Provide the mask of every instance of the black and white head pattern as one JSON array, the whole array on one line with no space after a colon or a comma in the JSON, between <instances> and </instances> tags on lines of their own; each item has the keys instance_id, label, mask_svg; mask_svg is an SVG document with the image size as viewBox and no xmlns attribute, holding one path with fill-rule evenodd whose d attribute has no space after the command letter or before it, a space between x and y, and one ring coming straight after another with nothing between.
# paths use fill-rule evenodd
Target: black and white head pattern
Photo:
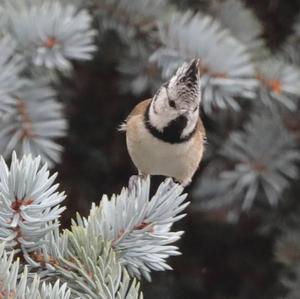
<instances>
[{"instance_id":1,"label":"black and white head pattern","mask_svg":"<svg viewBox=\"0 0 300 299\"><path fill-rule=\"evenodd\" d=\"M177 71L173 77L169 81L162 85L153 98L152 102L148 110L146 120L148 128L153 128L152 133L156 132L163 139L177 143L187 139L195 129L199 117L200 91L200 82L199 63L196 58L189 63L184 63Z\"/></svg>"},{"instance_id":2,"label":"black and white head pattern","mask_svg":"<svg viewBox=\"0 0 300 299\"><path fill-rule=\"evenodd\" d=\"M198 60L194 59L189 63L185 63L180 67L178 69L176 73L166 84L168 96L170 101L174 101L177 109L181 110L192 110L199 106L201 94L200 96L200 75L199 71Z\"/></svg>"}]
</instances>

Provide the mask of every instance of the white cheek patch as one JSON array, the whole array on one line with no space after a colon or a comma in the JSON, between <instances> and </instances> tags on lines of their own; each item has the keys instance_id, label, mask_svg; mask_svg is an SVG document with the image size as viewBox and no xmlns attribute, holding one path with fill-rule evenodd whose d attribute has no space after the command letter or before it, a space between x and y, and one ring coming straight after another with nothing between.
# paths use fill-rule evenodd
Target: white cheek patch
<instances>
[{"instance_id":1,"label":"white cheek patch","mask_svg":"<svg viewBox=\"0 0 300 299\"><path fill-rule=\"evenodd\" d=\"M198 121L199 115L199 111L197 108L196 110L192 112L188 115L187 116L187 124L183 131L182 132L181 137L183 138L187 136L193 132L194 131Z\"/></svg>"},{"instance_id":2,"label":"white cheek patch","mask_svg":"<svg viewBox=\"0 0 300 299\"><path fill-rule=\"evenodd\" d=\"M162 132L165 127L174 119L178 116L174 113L174 112L169 109L164 109L164 107L159 107L159 104L162 104L157 101L156 102L151 104L149 112L149 120L152 126L156 128L158 130ZM154 109L154 104L155 106L155 112Z\"/></svg>"}]
</instances>

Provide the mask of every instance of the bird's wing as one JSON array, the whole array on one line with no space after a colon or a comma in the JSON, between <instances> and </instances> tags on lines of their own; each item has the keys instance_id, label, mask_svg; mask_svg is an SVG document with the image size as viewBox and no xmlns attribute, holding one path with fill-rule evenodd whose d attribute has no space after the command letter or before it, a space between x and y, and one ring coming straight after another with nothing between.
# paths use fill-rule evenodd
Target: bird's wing
<instances>
[{"instance_id":1,"label":"bird's wing","mask_svg":"<svg viewBox=\"0 0 300 299\"><path fill-rule=\"evenodd\" d=\"M153 99L148 99L146 100L145 100L136 105L134 108L123 123L119 126L118 130L121 131L126 131L127 127L127 123L131 117L138 115L143 114L146 108L151 101Z\"/></svg>"},{"instance_id":2,"label":"bird's wing","mask_svg":"<svg viewBox=\"0 0 300 299\"><path fill-rule=\"evenodd\" d=\"M200 132L201 135L203 140L206 140L206 133L205 128L202 121L200 117L199 118L197 125L197 131Z\"/></svg>"}]
</instances>

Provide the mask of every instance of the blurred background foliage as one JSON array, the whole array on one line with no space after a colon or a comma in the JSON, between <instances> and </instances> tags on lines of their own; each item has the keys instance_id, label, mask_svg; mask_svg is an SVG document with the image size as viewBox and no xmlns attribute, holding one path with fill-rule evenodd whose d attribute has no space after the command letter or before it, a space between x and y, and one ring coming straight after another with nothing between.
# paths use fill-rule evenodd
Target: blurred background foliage
<instances>
[{"instance_id":1,"label":"blurred background foliage","mask_svg":"<svg viewBox=\"0 0 300 299\"><path fill-rule=\"evenodd\" d=\"M154 273L152 284L142 282L145 298L262 299L286 298L291 299L300 298L300 229L299 140L300 120L299 116L300 78L300 3L296 0L251 0L239 1L205 0L139 1L103 1L97 0L84 3L94 16L94 28L99 32L95 37L98 49L91 62L74 62L73 75L59 74L59 80L54 82L60 102L64 104L65 116L69 127L67 135L58 142L64 147L61 162L53 166L59 173L59 182L68 195L66 202L67 209L61 222L67 227L77 211L82 215L88 215L91 203L100 199L101 194L110 194L119 190L127 183L129 177L136 172L126 150L125 136L116 130L137 102L152 96L155 90L183 60L190 58L188 52L203 59L203 110L201 114L207 131L207 141L205 157L192 183L187 189L192 204L188 209L188 216L175 226L186 232L179 243L182 255L170 260L174 271ZM171 28L161 25L159 29L161 38L157 38L156 21L166 22ZM162 181L159 176L154 182Z\"/></svg>"},{"instance_id":2,"label":"blurred background foliage","mask_svg":"<svg viewBox=\"0 0 300 299\"><path fill-rule=\"evenodd\" d=\"M143 283L144 298L169 298L242 299L253 298L262 299L285 298L300 298L295 288L290 281L296 277L293 271L300 259L300 237L292 233L290 241L299 245L296 249L284 240L287 230L294 228L299 235L299 180L289 182L289 188L277 206L272 208L264 202L259 203L246 212L240 213L239 207L232 205L206 210L199 207L200 201L198 194L205 191L199 189L199 178L205 178L208 165L213 176L209 183L213 189L219 188L214 184L218 179L218 174L223 168L224 161L219 162L220 157L216 148L224 144L225 138L220 139L220 135L228 137L234 129L240 129L244 120L248 118L251 112L250 104L246 103L238 114L232 111L214 111L214 118L202 114L208 133L206 157L188 190L192 204L188 211L188 216L176 226L186 232L179 244L183 256L174 258L170 261L174 271L153 273L153 283ZM98 41L99 49L92 63L76 63L74 77L63 80L60 96L66 104L66 113L69 124L69 133L64 142L65 148L61 164L57 165L63 189L67 191L67 216L72 217L77 210L82 214L88 213L91 202L97 200L102 193L110 194L121 188L135 170L126 151L125 136L116 130L118 126L136 103L151 96L154 90L161 82L155 69L149 71L149 82L137 92L129 87L136 73L122 72L120 65L126 70L146 65L147 58L147 50L136 58L132 56L131 50L113 28L105 29ZM263 0L255 1L243 1L262 24L262 37L273 54L279 52L293 33L293 28L300 10L300 3L296 0ZM209 11L210 1L173 0L173 4L180 10ZM297 137L299 132L299 107L291 115L286 115L290 131ZM221 190L223 196L232 197L232 192ZM279 262L286 256L288 263ZM141 36L142 47L147 47ZM69 225L69 219L65 218L65 225ZM258 139L268 137L261 134ZM270 116L263 114L262 119ZM221 0L213 4L218 6ZM282 250L278 247L282 241ZM157 183L162 178L156 178ZM225 163L230 164L229 158Z\"/></svg>"}]
</instances>

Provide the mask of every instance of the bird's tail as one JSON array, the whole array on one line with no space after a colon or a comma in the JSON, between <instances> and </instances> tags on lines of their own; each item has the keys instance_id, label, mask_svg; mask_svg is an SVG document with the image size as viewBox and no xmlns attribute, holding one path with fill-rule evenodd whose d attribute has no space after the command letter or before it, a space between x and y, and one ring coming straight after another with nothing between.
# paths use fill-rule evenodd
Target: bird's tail
<instances>
[{"instance_id":1,"label":"bird's tail","mask_svg":"<svg viewBox=\"0 0 300 299\"><path fill-rule=\"evenodd\" d=\"M125 121L119 125L117 129L119 131L126 132L127 128L127 122Z\"/></svg>"}]
</instances>

